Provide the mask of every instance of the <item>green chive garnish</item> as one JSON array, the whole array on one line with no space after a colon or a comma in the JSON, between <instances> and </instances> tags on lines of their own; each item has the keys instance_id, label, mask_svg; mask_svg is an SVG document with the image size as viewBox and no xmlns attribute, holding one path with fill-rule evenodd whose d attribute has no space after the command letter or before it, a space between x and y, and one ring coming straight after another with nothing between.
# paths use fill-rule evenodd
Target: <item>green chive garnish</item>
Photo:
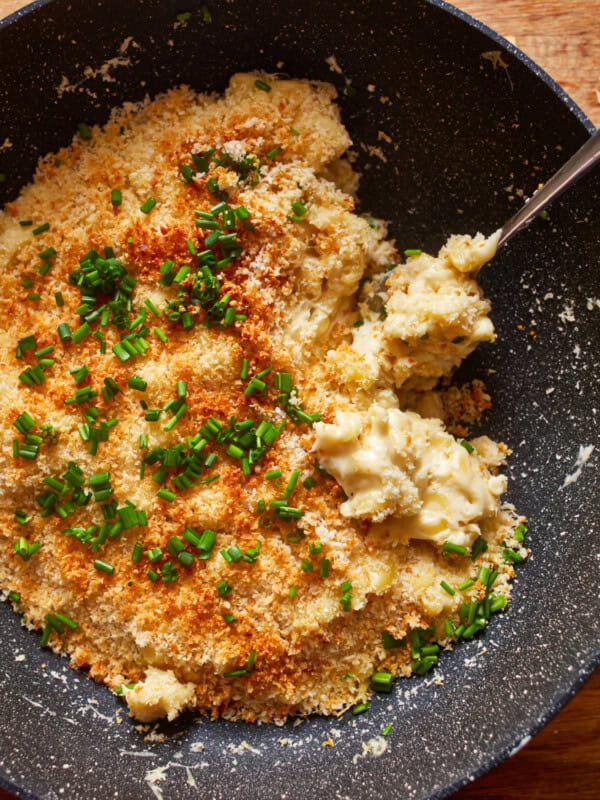
<instances>
[{"instance_id":1,"label":"green chive garnish","mask_svg":"<svg viewBox=\"0 0 600 800\"><path fill-rule=\"evenodd\" d=\"M462 556L467 555L468 551L467 547L453 543L449 541L446 541L443 546L442 553L445 557L451 554L461 555Z\"/></svg>"},{"instance_id":2,"label":"green chive garnish","mask_svg":"<svg viewBox=\"0 0 600 800\"><path fill-rule=\"evenodd\" d=\"M140 206L140 210L144 213L147 214L155 207L157 202L154 197L150 197Z\"/></svg>"},{"instance_id":3,"label":"green chive garnish","mask_svg":"<svg viewBox=\"0 0 600 800\"><path fill-rule=\"evenodd\" d=\"M139 376L133 375L128 380L128 384L129 388L134 389L140 391L146 391L147 387L147 382Z\"/></svg>"},{"instance_id":4,"label":"green chive garnish","mask_svg":"<svg viewBox=\"0 0 600 800\"><path fill-rule=\"evenodd\" d=\"M265 479L267 480L271 480L276 479L281 477L283 473L280 469L276 469L268 471L265 474Z\"/></svg>"},{"instance_id":5,"label":"green chive garnish","mask_svg":"<svg viewBox=\"0 0 600 800\"><path fill-rule=\"evenodd\" d=\"M108 575L112 575L115 571L115 567L108 563L97 558L94 562L95 569Z\"/></svg>"},{"instance_id":6,"label":"green chive garnish","mask_svg":"<svg viewBox=\"0 0 600 800\"><path fill-rule=\"evenodd\" d=\"M111 204L114 206L120 206L122 203L122 194L121 190L117 189L112 189L110 196Z\"/></svg>"},{"instance_id":7,"label":"green chive garnish","mask_svg":"<svg viewBox=\"0 0 600 800\"><path fill-rule=\"evenodd\" d=\"M259 79L257 79L254 84L256 88L265 92L270 92L271 90L271 86L263 81Z\"/></svg>"},{"instance_id":8,"label":"green chive garnish","mask_svg":"<svg viewBox=\"0 0 600 800\"><path fill-rule=\"evenodd\" d=\"M520 544L524 541L525 536L527 532L527 526L522 523L517 526L514 532L514 537Z\"/></svg>"}]
</instances>

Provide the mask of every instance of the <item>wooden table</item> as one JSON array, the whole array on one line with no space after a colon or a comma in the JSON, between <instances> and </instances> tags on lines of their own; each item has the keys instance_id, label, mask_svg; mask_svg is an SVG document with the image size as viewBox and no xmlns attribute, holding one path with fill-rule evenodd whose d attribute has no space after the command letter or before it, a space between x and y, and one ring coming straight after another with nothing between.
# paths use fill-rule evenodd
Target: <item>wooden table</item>
<instances>
[{"instance_id":1,"label":"wooden table","mask_svg":"<svg viewBox=\"0 0 600 800\"><path fill-rule=\"evenodd\" d=\"M529 744L514 757L454 796L454 800L596 800L600 797L600 672L597 672L569 705ZM596 125L600 127L600 0L456 0L455 5L476 17L511 40L539 64L566 89ZM0 0L0 18L25 5L24 0ZM0 791L0 800L14 800L11 796Z\"/></svg>"}]
</instances>

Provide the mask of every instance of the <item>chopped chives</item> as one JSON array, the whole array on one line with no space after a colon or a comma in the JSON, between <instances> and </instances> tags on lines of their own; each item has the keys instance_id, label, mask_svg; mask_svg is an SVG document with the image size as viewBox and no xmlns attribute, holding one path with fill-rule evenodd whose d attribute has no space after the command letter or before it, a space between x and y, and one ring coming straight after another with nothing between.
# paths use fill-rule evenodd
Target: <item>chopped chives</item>
<instances>
[{"instance_id":1,"label":"chopped chives","mask_svg":"<svg viewBox=\"0 0 600 800\"><path fill-rule=\"evenodd\" d=\"M289 590L289 596L292 600L293 599L296 597L297 593L297 587L294 585L292 585Z\"/></svg>"},{"instance_id":2,"label":"chopped chives","mask_svg":"<svg viewBox=\"0 0 600 800\"><path fill-rule=\"evenodd\" d=\"M87 366L82 366L69 371L72 376L76 384L81 383L89 374L89 370Z\"/></svg>"},{"instance_id":3,"label":"chopped chives","mask_svg":"<svg viewBox=\"0 0 600 800\"><path fill-rule=\"evenodd\" d=\"M497 595L495 596L491 596L490 610L492 614L493 613L505 609L508 603L508 598L504 595Z\"/></svg>"},{"instance_id":4,"label":"chopped chives","mask_svg":"<svg viewBox=\"0 0 600 800\"><path fill-rule=\"evenodd\" d=\"M159 310L153 302L148 297L144 302L144 304L151 312L154 316L158 317L160 316L160 312Z\"/></svg>"},{"instance_id":5,"label":"chopped chives","mask_svg":"<svg viewBox=\"0 0 600 800\"><path fill-rule=\"evenodd\" d=\"M36 342L36 338L33 334L22 338L18 341L16 349L16 357L21 358L24 353L35 349L37 345Z\"/></svg>"},{"instance_id":6,"label":"chopped chives","mask_svg":"<svg viewBox=\"0 0 600 800\"><path fill-rule=\"evenodd\" d=\"M407 258L408 257L418 256L422 254L422 250L420 249L406 249L405 251L404 249L404 254Z\"/></svg>"},{"instance_id":7,"label":"chopped chives","mask_svg":"<svg viewBox=\"0 0 600 800\"><path fill-rule=\"evenodd\" d=\"M57 612L52 616L60 623L61 623L67 627L72 630L76 630L78 627L78 623L66 615Z\"/></svg>"},{"instance_id":8,"label":"chopped chives","mask_svg":"<svg viewBox=\"0 0 600 800\"><path fill-rule=\"evenodd\" d=\"M26 219L28 220L21 220L19 221L19 225L22 227L29 227L33 224L32 220Z\"/></svg>"},{"instance_id":9,"label":"chopped chives","mask_svg":"<svg viewBox=\"0 0 600 800\"><path fill-rule=\"evenodd\" d=\"M183 551L177 555L178 562L187 567L191 566L194 561L194 556L191 552Z\"/></svg>"},{"instance_id":10,"label":"chopped chives","mask_svg":"<svg viewBox=\"0 0 600 800\"><path fill-rule=\"evenodd\" d=\"M300 469L295 469L291 474L290 478L286 487L283 494L284 498L287 499L291 496L297 483L300 473Z\"/></svg>"},{"instance_id":11,"label":"chopped chives","mask_svg":"<svg viewBox=\"0 0 600 800\"><path fill-rule=\"evenodd\" d=\"M216 584L217 592L220 597L224 597L232 593L232 588L229 584L227 580L221 580Z\"/></svg>"},{"instance_id":12,"label":"chopped chives","mask_svg":"<svg viewBox=\"0 0 600 800\"><path fill-rule=\"evenodd\" d=\"M130 359L132 355L125 347L122 342L117 342L112 348L113 352L122 363Z\"/></svg>"},{"instance_id":13,"label":"chopped chives","mask_svg":"<svg viewBox=\"0 0 600 800\"><path fill-rule=\"evenodd\" d=\"M464 591L470 588L474 585L474 581L471 579L467 579L457 587L459 591Z\"/></svg>"},{"instance_id":14,"label":"chopped chives","mask_svg":"<svg viewBox=\"0 0 600 800\"><path fill-rule=\"evenodd\" d=\"M455 594L455 590L445 581L443 579L440 583L440 585L450 596L454 596Z\"/></svg>"},{"instance_id":15,"label":"chopped chives","mask_svg":"<svg viewBox=\"0 0 600 800\"><path fill-rule=\"evenodd\" d=\"M86 140L90 140L92 137L92 132L89 126L85 123L82 122L78 124L78 131L82 139Z\"/></svg>"},{"instance_id":16,"label":"chopped chives","mask_svg":"<svg viewBox=\"0 0 600 800\"><path fill-rule=\"evenodd\" d=\"M168 339L167 335L164 333L160 327L154 327L153 330L154 333L159 339L162 343L167 343Z\"/></svg>"},{"instance_id":17,"label":"chopped chives","mask_svg":"<svg viewBox=\"0 0 600 800\"><path fill-rule=\"evenodd\" d=\"M280 469L276 469L268 471L267 471L264 476L266 480L272 480L281 477L283 473Z\"/></svg>"},{"instance_id":18,"label":"chopped chives","mask_svg":"<svg viewBox=\"0 0 600 800\"><path fill-rule=\"evenodd\" d=\"M502 551L502 555L506 563L521 563L524 561L524 557L520 553L509 548L505 547Z\"/></svg>"},{"instance_id":19,"label":"chopped chives","mask_svg":"<svg viewBox=\"0 0 600 800\"><path fill-rule=\"evenodd\" d=\"M169 421L164 427L163 425L163 430L170 431L179 421L183 415L187 412L188 408L187 404L183 403L178 409L174 416Z\"/></svg>"},{"instance_id":20,"label":"chopped chives","mask_svg":"<svg viewBox=\"0 0 600 800\"><path fill-rule=\"evenodd\" d=\"M217 474L210 476L201 480L200 483L203 484L208 484L213 482L219 479L220 478L220 474Z\"/></svg>"},{"instance_id":21,"label":"chopped chives","mask_svg":"<svg viewBox=\"0 0 600 800\"><path fill-rule=\"evenodd\" d=\"M256 650L252 649L249 654L248 659L246 665L246 671L249 672L251 671L254 665L256 658Z\"/></svg>"},{"instance_id":22,"label":"chopped chives","mask_svg":"<svg viewBox=\"0 0 600 800\"><path fill-rule=\"evenodd\" d=\"M35 421L33 417L27 412L22 412L13 423L14 427L16 427L19 432L25 435L35 426Z\"/></svg>"},{"instance_id":23,"label":"chopped chives","mask_svg":"<svg viewBox=\"0 0 600 800\"><path fill-rule=\"evenodd\" d=\"M194 168L187 164L180 165L180 169L182 176L182 182L187 183L192 183L194 178L195 172Z\"/></svg>"},{"instance_id":24,"label":"chopped chives","mask_svg":"<svg viewBox=\"0 0 600 800\"><path fill-rule=\"evenodd\" d=\"M91 334L91 329L88 323L86 322L78 328L72 333L72 341L77 344L83 341L87 336Z\"/></svg>"},{"instance_id":25,"label":"chopped chives","mask_svg":"<svg viewBox=\"0 0 600 800\"><path fill-rule=\"evenodd\" d=\"M58 254L54 247L49 247L38 253L40 259L44 260L48 260L55 257Z\"/></svg>"},{"instance_id":26,"label":"chopped chives","mask_svg":"<svg viewBox=\"0 0 600 800\"><path fill-rule=\"evenodd\" d=\"M223 617L224 621L228 624L232 624L236 622L236 618L233 614L225 613L224 612Z\"/></svg>"},{"instance_id":27,"label":"chopped chives","mask_svg":"<svg viewBox=\"0 0 600 800\"><path fill-rule=\"evenodd\" d=\"M305 489L308 490L312 489L317 483L317 482L314 477L310 476L304 480L302 484Z\"/></svg>"},{"instance_id":28,"label":"chopped chives","mask_svg":"<svg viewBox=\"0 0 600 800\"><path fill-rule=\"evenodd\" d=\"M322 557L320 564L320 570L319 568L320 577L324 579L328 577L330 573L331 562L328 558Z\"/></svg>"},{"instance_id":29,"label":"chopped chives","mask_svg":"<svg viewBox=\"0 0 600 800\"><path fill-rule=\"evenodd\" d=\"M184 546L180 538L176 536L172 536L167 543L167 549L172 556L176 557L184 550Z\"/></svg>"},{"instance_id":30,"label":"chopped chives","mask_svg":"<svg viewBox=\"0 0 600 800\"><path fill-rule=\"evenodd\" d=\"M306 206L302 202L298 201L294 201L291 205L293 213L295 216L300 218L306 215L308 210Z\"/></svg>"},{"instance_id":31,"label":"chopped chives","mask_svg":"<svg viewBox=\"0 0 600 800\"><path fill-rule=\"evenodd\" d=\"M202 534L200 538L197 546L199 550L206 554L207 552L209 555L213 548L217 536L216 532L209 529L205 529ZM185 531L183 535L185 539Z\"/></svg>"},{"instance_id":32,"label":"chopped chives","mask_svg":"<svg viewBox=\"0 0 600 800\"><path fill-rule=\"evenodd\" d=\"M128 386L129 388L141 391L146 391L147 387L147 382L143 379L136 375L132 375L128 380Z\"/></svg>"},{"instance_id":33,"label":"chopped chives","mask_svg":"<svg viewBox=\"0 0 600 800\"><path fill-rule=\"evenodd\" d=\"M41 234L45 232L50 229L50 223L47 222L42 224L34 229L33 228L32 234L36 236Z\"/></svg>"},{"instance_id":34,"label":"chopped chives","mask_svg":"<svg viewBox=\"0 0 600 800\"><path fill-rule=\"evenodd\" d=\"M112 575L115 570L114 566L100 559L96 559L94 562L95 569L108 575Z\"/></svg>"},{"instance_id":35,"label":"chopped chives","mask_svg":"<svg viewBox=\"0 0 600 800\"><path fill-rule=\"evenodd\" d=\"M112 189L110 196L111 204L114 206L120 206L122 203L122 194L121 190L117 189Z\"/></svg>"},{"instance_id":36,"label":"chopped chives","mask_svg":"<svg viewBox=\"0 0 600 800\"><path fill-rule=\"evenodd\" d=\"M162 549L158 546L147 551L146 554L150 562L153 563L157 561L162 557L163 553Z\"/></svg>"},{"instance_id":37,"label":"chopped chives","mask_svg":"<svg viewBox=\"0 0 600 800\"><path fill-rule=\"evenodd\" d=\"M387 737L391 731L393 727L393 723L388 723L383 729L380 736Z\"/></svg>"},{"instance_id":38,"label":"chopped chives","mask_svg":"<svg viewBox=\"0 0 600 800\"><path fill-rule=\"evenodd\" d=\"M313 563L309 559L303 558L301 561L300 566L302 571L306 573L309 573L313 571L314 567Z\"/></svg>"},{"instance_id":39,"label":"chopped chives","mask_svg":"<svg viewBox=\"0 0 600 800\"><path fill-rule=\"evenodd\" d=\"M70 342L72 339L71 329L67 323L62 323L57 327L57 332L59 337L62 342Z\"/></svg>"},{"instance_id":40,"label":"chopped chives","mask_svg":"<svg viewBox=\"0 0 600 800\"><path fill-rule=\"evenodd\" d=\"M144 213L147 214L155 207L157 202L154 197L150 197L140 206L140 210Z\"/></svg>"},{"instance_id":41,"label":"chopped chives","mask_svg":"<svg viewBox=\"0 0 600 800\"><path fill-rule=\"evenodd\" d=\"M40 647L45 648L48 644L51 633L53 629L51 625L47 623L43 630L42 636L40 640Z\"/></svg>"},{"instance_id":42,"label":"chopped chives","mask_svg":"<svg viewBox=\"0 0 600 800\"><path fill-rule=\"evenodd\" d=\"M143 553L143 546L138 542L136 542L133 548L131 557L131 561L137 563L141 560Z\"/></svg>"},{"instance_id":43,"label":"chopped chives","mask_svg":"<svg viewBox=\"0 0 600 800\"><path fill-rule=\"evenodd\" d=\"M522 543L524 539L527 532L527 526L521 522L516 528L513 535L517 542Z\"/></svg>"},{"instance_id":44,"label":"chopped chives","mask_svg":"<svg viewBox=\"0 0 600 800\"><path fill-rule=\"evenodd\" d=\"M467 547L460 545L454 543L449 541L446 541L443 546L442 551L442 555L447 556L453 554L464 556L467 555L468 551Z\"/></svg>"},{"instance_id":45,"label":"chopped chives","mask_svg":"<svg viewBox=\"0 0 600 800\"><path fill-rule=\"evenodd\" d=\"M243 557L243 553L237 545L234 545L228 548L227 552L230 558L232 563L239 563Z\"/></svg>"},{"instance_id":46,"label":"chopped chives","mask_svg":"<svg viewBox=\"0 0 600 800\"><path fill-rule=\"evenodd\" d=\"M269 92L271 91L271 86L265 82L259 79L257 79L254 83L255 87L258 89L268 93Z\"/></svg>"},{"instance_id":47,"label":"chopped chives","mask_svg":"<svg viewBox=\"0 0 600 800\"><path fill-rule=\"evenodd\" d=\"M393 678L392 674L386 671L378 671L373 674L370 681L370 686L374 691L390 693L393 687Z\"/></svg>"},{"instance_id":48,"label":"chopped chives","mask_svg":"<svg viewBox=\"0 0 600 800\"><path fill-rule=\"evenodd\" d=\"M16 604L20 603L21 597L21 596L19 592L15 591L10 591L7 596L10 601Z\"/></svg>"},{"instance_id":49,"label":"chopped chives","mask_svg":"<svg viewBox=\"0 0 600 800\"><path fill-rule=\"evenodd\" d=\"M475 450L475 449L472 444L465 439L460 440L460 445L470 454L472 454Z\"/></svg>"},{"instance_id":50,"label":"chopped chives","mask_svg":"<svg viewBox=\"0 0 600 800\"><path fill-rule=\"evenodd\" d=\"M488 547L486 540L482 536L478 536L474 542L471 548L471 559L474 560L480 555L486 551Z\"/></svg>"},{"instance_id":51,"label":"chopped chives","mask_svg":"<svg viewBox=\"0 0 600 800\"><path fill-rule=\"evenodd\" d=\"M483 586L487 587L488 583L491 573L488 567L482 566L478 571L476 580L480 582Z\"/></svg>"},{"instance_id":52,"label":"chopped chives","mask_svg":"<svg viewBox=\"0 0 600 800\"><path fill-rule=\"evenodd\" d=\"M365 703L359 703L352 708L352 711L353 715L358 715L365 712L369 710L369 704Z\"/></svg>"},{"instance_id":53,"label":"chopped chives","mask_svg":"<svg viewBox=\"0 0 600 800\"><path fill-rule=\"evenodd\" d=\"M280 506L276 508L276 516L282 519L292 520L293 519L299 519L304 516L304 512L301 509L284 505L286 506Z\"/></svg>"},{"instance_id":54,"label":"chopped chives","mask_svg":"<svg viewBox=\"0 0 600 800\"><path fill-rule=\"evenodd\" d=\"M43 358L43 357L48 355L53 352L54 348L54 346L50 345L35 351L34 356L38 358Z\"/></svg>"},{"instance_id":55,"label":"chopped chives","mask_svg":"<svg viewBox=\"0 0 600 800\"><path fill-rule=\"evenodd\" d=\"M168 502L173 502L176 497L175 493L163 487L158 491L156 496Z\"/></svg>"},{"instance_id":56,"label":"chopped chives","mask_svg":"<svg viewBox=\"0 0 600 800\"><path fill-rule=\"evenodd\" d=\"M282 148L280 147L276 147L266 153L266 158L272 159L274 158L282 152Z\"/></svg>"}]
</instances>

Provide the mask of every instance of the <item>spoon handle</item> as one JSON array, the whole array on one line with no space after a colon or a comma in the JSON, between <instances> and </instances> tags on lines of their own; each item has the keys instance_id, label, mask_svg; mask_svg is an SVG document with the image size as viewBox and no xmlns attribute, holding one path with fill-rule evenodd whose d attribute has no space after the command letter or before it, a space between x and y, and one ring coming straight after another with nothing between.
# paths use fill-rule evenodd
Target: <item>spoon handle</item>
<instances>
[{"instance_id":1,"label":"spoon handle","mask_svg":"<svg viewBox=\"0 0 600 800\"><path fill-rule=\"evenodd\" d=\"M504 245L517 232L527 225L542 209L579 179L586 172L600 161L600 129L590 137L590 138L533 196L525 205L504 224L498 244L497 249Z\"/></svg>"}]
</instances>

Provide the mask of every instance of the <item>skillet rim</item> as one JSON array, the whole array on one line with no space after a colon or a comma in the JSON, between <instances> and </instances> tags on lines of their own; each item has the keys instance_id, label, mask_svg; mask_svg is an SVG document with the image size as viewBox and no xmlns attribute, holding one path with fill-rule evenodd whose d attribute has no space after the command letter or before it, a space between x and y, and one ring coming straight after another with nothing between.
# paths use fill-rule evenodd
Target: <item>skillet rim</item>
<instances>
[{"instance_id":1,"label":"skillet rim","mask_svg":"<svg viewBox=\"0 0 600 800\"><path fill-rule=\"evenodd\" d=\"M443 800L490 771L520 750L568 704L600 665L600 643L585 663L578 665L576 675L572 680L567 679L561 683L543 714L529 722L523 735L518 734L505 747L483 759L478 768L468 773L442 789L429 796L428 800ZM485 35L516 59L546 85L551 91L566 107L569 112L590 136L598 130L584 111L558 83L554 78L520 49L490 27L473 16L443 0L422 0L427 4L453 16L473 29ZM34 0L0 20L0 32L18 20L55 1L53 0ZM6 779L0 773L0 789L11 793L24 800L43 800L40 796Z\"/></svg>"}]
</instances>

